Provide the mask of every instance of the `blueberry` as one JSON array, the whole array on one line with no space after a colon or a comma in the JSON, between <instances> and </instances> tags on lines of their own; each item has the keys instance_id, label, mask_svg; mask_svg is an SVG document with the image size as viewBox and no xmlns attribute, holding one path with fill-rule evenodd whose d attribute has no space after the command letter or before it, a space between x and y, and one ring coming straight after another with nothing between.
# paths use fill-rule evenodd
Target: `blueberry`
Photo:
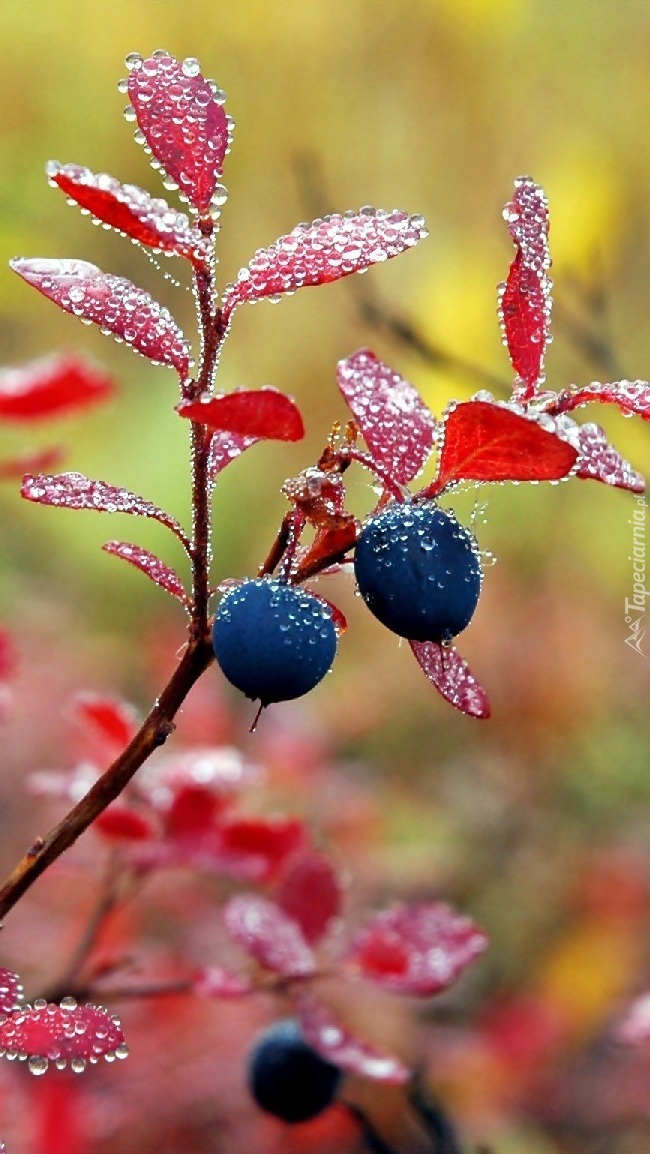
<instances>
[{"instance_id":1,"label":"blueberry","mask_svg":"<svg viewBox=\"0 0 650 1154\"><path fill-rule=\"evenodd\" d=\"M299 1024L293 1019L286 1019L273 1025L260 1035L249 1057L248 1083L253 1098L262 1109L289 1123L303 1122L316 1117L331 1105L338 1091L342 1077L340 1069L320 1056L304 1039Z\"/></svg>"},{"instance_id":2,"label":"blueberry","mask_svg":"<svg viewBox=\"0 0 650 1154\"><path fill-rule=\"evenodd\" d=\"M480 593L482 574L475 538L452 515L433 504L393 503L371 516L363 528L356 545L354 567L359 591L372 613L390 630L410 640L439 642L448 640L463 630L472 618Z\"/></svg>"},{"instance_id":3,"label":"blueberry","mask_svg":"<svg viewBox=\"0 0 650 1154\"><path fill-rule=\"evenodd\" d=\"M251 699L258 700L264 705L300 697L315 687L330 669L336 652L337 635L332 612L323 601L303 589L268 578L246 580L226 593L216 613L213 628L213 645L216 659L227 679Z\"/></svg>"}]
</instances>

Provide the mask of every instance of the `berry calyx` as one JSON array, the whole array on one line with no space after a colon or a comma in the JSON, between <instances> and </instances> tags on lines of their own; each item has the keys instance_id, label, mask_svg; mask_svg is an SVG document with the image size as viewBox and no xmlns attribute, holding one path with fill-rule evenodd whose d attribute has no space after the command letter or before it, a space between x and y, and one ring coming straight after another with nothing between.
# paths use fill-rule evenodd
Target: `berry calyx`
<instances>
[{"instance_id":1,"label":"berry calyx","mask_svg":"<svg viewBox=\"0 0 650 1154\"><path fill-rule=\"evenodd\" d=\"M369 609L388 629L409 640L443 642L457 635L469 624L477 605L481 587L482 574L477 546L472 534L450 513L431 503L419 504L409 502L392 504L370 517L362 530L356 545L354 565L358 588Z\"/></svg>"},{"instance_id":2,"label":"berry calyx","mask_svg":"<svg viewBox=\"0 0 650 1154\"><path fill-rule=\"evenodd\" d=\"M215 615L212 637L216 659L226 678L249 698L260 701L263 706L300 697L315 687L330 669L336 652L337 636L332 610L321 599L303 589L267 577L245 580L225 594Z\"/></svg>"},{"instance_id":3,"label":"berry calyx","mask_svg":"<svg viewBox=\"0 0 650 1154\"><path fill-rule=\"evenodd\" d=\"M287 1019L271 1025L258 1039L249 1057L248 1082L253 1098L261 1108L288 1123L299 1123L316 1117L330 1106L336 1097L342 1077L341 1070L322 1057L305 1041L298 1023L295 1019Z\"/></svg>"}]
</instances>

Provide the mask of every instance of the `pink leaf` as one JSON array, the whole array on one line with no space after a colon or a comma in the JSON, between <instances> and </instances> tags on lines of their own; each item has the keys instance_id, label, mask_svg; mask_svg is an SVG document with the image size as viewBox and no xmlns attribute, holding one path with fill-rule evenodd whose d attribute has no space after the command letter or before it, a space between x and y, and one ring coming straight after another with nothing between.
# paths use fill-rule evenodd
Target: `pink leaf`
<instances>
[{"instance_id":1,"label":"pink leaf","mask_svg":"<svg viewBox=\"0 0 650 1154\"><path fill-rule=\"evenodd\" d=\"M220 966L208 966L196 972L192 989L194 993L200 997L211 997L225 999L239 998L245 996L252 991L251 983L245 978Z\"/></svg>"},{"instance_id":2,"label":"pink leaf","mask_svg":"<svg viewBox=\"0 0 650 1154\"><path fill-rule=\"evenodd\" d=\"M218 188L218 181L229 146L229 124L223 105L224 95L202 76L198 61L189 58L180 62L172 56L161 50L145 61L135 53L126 59L129 68L128 93L141 132L150 151L186 199L200 212L207 212Z\"/></svg>"},{"instance_id":3,"label":"pink leaf","mask_svg":"<svg viewBox=\"0 0 650 1154\"><path fill-rule=\"evenodd\" d=\"M298 441L304 436L304 428L300 412L294 400L275 388L268 386L258 390L241 390L196 401L183 402L176 407L180 416L202 423L218 431L225 431L238 436L287 441Z\"/></svg>"},{"instance_id":4,"label":"pink leaf","mask_svg":"<svg viewBox=\"0 0 650 1154\"><path fill-rule=\"evenodd\" d=\"M442 903L398 905L370 917L352 944L350 958L360 969L364 976L395 992L428 997L448 989L487 947L487 937L473 922Z\"/></svg>"},{"instance_id":5,"label":"pink leaf","mask_svg":"<svg viewBox=\"0 0 650 1154\"><path fill-rule=\"evenodd\" d=\"M313 850L307 850L302 853L290 858L281 880L276 899L283 910L298 923L306 940L311 944L315 943L325 935L334 920L339 917L341 911L342 891L341 879L327 858Z\"/></svg>"},{"instance_id":6,"label":"pink leaf","mask_svg":"<svg viewBox=\"0 0 650 1154\"><path fill-rule=\"evenodd\" d=\"M88 262L72 259L25 258L12 260L9 265L17 274L65 311L99 325L103 332L113 335L153 362L174 367L183 379L187 376L190 365L190 352L188 344L167 310L129 280L106 273Z\"/></svg>"},{"instance_id":7,"label":"pink leaf","mask_svg":"<svg viewBox=\"0 0 650 1154\"><path fill-rule=\"evenodd\" d=\"M405 484L416 476L430 455L433 444L435 420L414 387L380 360L369 350L361 350L350 357L339 362L337 374L339 387L351 409L372 456L389 470L397 482Z\"/></svg>"},{"instance_id":8,"label":"pink leaf","mask_svg":"<svg viewBox=\"0 0 650 1154\"><path fill-rule=\"evenodd\" d=\"M484 720L490 716L490 707L486 692L477 681L463 658L452 648L444 648L435 642L423 642L409 641L410 645L415 657L426 676L445 699L461 712Z\"/></svg>"},{"instance_id":9,"label":"pink leaf","mask_svg":"<svg viewBox=\"0 0 650 1154\"><path fill-rule=\"evenodd\" d=\"M219 431L214 434L211 441L209 460L209 473L211 480L215 480L218 475L229 463L235 459L249 447L257 442L260 438L249 436L243 436L225 431Z\"/></svg>"},{"instance_id":10,"label":"pink leaf","mask_svg":"<svg viewBox=\"0 0 650 1154\"><path fill-rule=\"evenodd\" d=\"M643 380L623 380L611 383L594 382L586 386L568 389L558 394L553 403L546 410L553 413L566 413L591 402L612 403L617 405L625 415L633 414L639 415L645 420L650 420L650 383Z\"/></svg>"},{"instance_id":11,"label":"pink leaf","mask_svg":"<svg viewBox=\"0 0 650 1154\"><path fill-rule=\"evenodd\" d=\"M170 792L172 796L190 786L198 785L215 793L219 798L230 799L256 779L257 770L247 763L237 748L228 746L206 747L196 746L174 756L170 761L163 776L156 772L153 777L150 790L145 780L150 804L155 808L168 812Z\"/></svg>"},{"instance_id":12,"label":"pink leaf","mask_svg":"<svg viewBox=\"0 0 650 1154\"><path fill-rule=\"evenodd\" d=\"M21 480L26 473L31 473L50 469L60 464L65 455L64 451L59 446L50 446L37 450L28 450L13 458L0 461L0 480Z\"/></svg>"},{"instance_id":13,"label":"pink leaf","mask_svg":"<svg viewBox=\"0 0 650 1154\"><path fill-rule=\"evenodd\" d=\"M97 220L106 224L139 243L159 251L176 254L196 263L205 262L209 256L208 242L199 230L191 226L187 215L177 212L163 198L154 199L144 190L134 185L124 185L107 174L95 174L85 167L72 164L60 165L52 160L46 170L51 184L58 186L70 198Z\"/></svg>"},{"instance_id":14,"label":"pink leaf","mask_svg":"<svg viewBox=\"0 0 650 1154\"><path fill-rule=\"evenodd\" d=\"M55 475L42 474L25 476L21 491L25 499L41 504L72 509L92 509L100 512L121 513L152 518L168 528L185 543L187 539L183 529L173 517L148 501L125 489L116 487L102 481L92 480L80 473L70 472Z\"/></svg>"},{"instance_id":15,"label":"pink leaf","mask_svg":"<svg viewBox=\"0 0 650 1154\"><path fill-rule=\"evenodd\" d=\"M71 713L73 720L87 731L93 738L98 739L108 756L115 756L125 748L137 731L138 723L136 711L131 704L121 699L81 690L74 696L71 707Z\"/></svg>"},{"instance_id":16,"label":"pink leaf","mask_svg":"<svg viewBox=\"0 0 650 1154\"><path fill-rule=\"evenodd\" d=\"M105 543L102 548L105 552L119 557L123 559L146 575L151 581L174 596L187 608L190 603L182 583L175 571L154 554L139 546L126 542L112 540Z\"/></svg>"},{"instance_id":17,"label":"pink leaf","mask_svg":"<svg viewBox=\"0 0 650 1154\"><path fill-rule=\"evenodd\" d=\"M9 1016L0 1026L0 1052L6 1057L26 1055L31 1073L44 1074L51 1060L60 1070L70 1062L73 1071L82 1072L88 1062L95 1065L102 1056L108 1061L127 1057L128 1051L119 1021L102 1007L91 1005L78 1006L73 998L67 998L59 1005L36 1002L33 1007L27 1007Z\"/></svg>"},{"instance_id":18,"label":"pink leaf","mask_svg":"<svg viewBox=\"0 0 650 1154\"><path fill-rule=\"evenodd\" d=\"M110 397L114 390L112 378L89 361L75 354L65 354L34 361L19 368L8 369L0 372L0 419L23 421L34 421L63 413L81 409Z\"/></svg>"},{"instance_id":19,"label":"pink leaf","mask_svg":"<svg viewBox=\"0 0 650 1154\"><path fill-rule=\"evenodd\" d=\"M298 924L271 901L260 897L248 895L238 895L227 903L223 912L226 927L232 938L265 968L290 978L304 977L315 972L315 960Z\"/></svg>"},{"instance_id":20,"label":"pink leaf","mask_svg":"<svg viewBox=\"0 0 650 1154\"><path fill-rule=\"evenodd\" d=\"M259 249L247 266L239 271L236 282L226 287L223 299L224 324L235 308L242 303L293 292L298 288L331 282L397 255L416 244L427 235L423 219L398 210L389 211L365 208L356 213L338 214L319 219L310 224L300 224L266 249Z\"/></svg>"},{"instance_id":21,"label":"pink leaf","mask_svg":"<svg viewBox=\"0 0 650 1154\"><path fill-rule=\"evenodd\" d=\"M3 1018L20 1008L23 996L23 987L19 975L5 968L0 968L0 1018Z\"/></svg>"},{"instance_id":22,"label":"pink leaf","mask_svg":"<svg viewBox=\"0 0 650 1154\"><path fill-rule=\"evenodd\" d=\"M580 454L576 476L583 479L595 479L609 485L640 493L645 492L645 480L618 452L608 441L605 431L596 424L590 422L577 427Z\"/></svg>"},{"instance_id":23,"label":"pink leaf","mask_svg":"<svg viewBox=\"0 0 650 1154\"><path fill-rule=\"evenodd\" d=\"M524 416L501 404L479 400L473 400L453 405L444 420L437 478L423 493L429 497L439 493L449 484L464 480L491 481L536 481L561 479L570 473L577 459L577 449L537 422L534 415Z\"/></svg>"},{"instance_id":24,"label":"pink leaf","mask_svg":"<svg viewBox=\"0 0 650 1154\"><path fill-rule=\"evenodd\" d=\"M548 205L543 190L529 178L521 177L515 183L515 190L512 200L505 206L503 215L507 222L512 239L517 248L517 254L511 265L506 283L500 287L499 309L507 348L514 368L525 384L524 395L527 399L534 394L536 385L541 379L545 352L549 336L551 304L551 282L547 272L551 264L548 246Z\"/></svg>"},{"instance_id":25,"label":"pink leaf","mask_svg":"<svg viewBox=\"0 0 650 1154\"><path fill-rule=\"evenodd\" d=\"M324 1058L339 1068L364 1077L391 1084L403 1084L410 1078L410 1070L398 1059L379 1050L350 1033L326 1008L310 999L305 998L299 1003L298 1014L302 1033L308 1044Z\"/></svg>"}]
</instances>

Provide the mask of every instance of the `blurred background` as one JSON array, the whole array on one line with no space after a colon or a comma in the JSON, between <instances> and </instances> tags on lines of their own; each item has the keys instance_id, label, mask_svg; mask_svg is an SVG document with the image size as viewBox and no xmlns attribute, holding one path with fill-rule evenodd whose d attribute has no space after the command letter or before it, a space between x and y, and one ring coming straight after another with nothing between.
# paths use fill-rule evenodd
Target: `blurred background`
<instances>
[{"instance_id":1,"label":"blurred background","mask_svg":"<svg viewBox=\"0 0 650 1154\"><path fill-rule=\"evenodd\" d=\"M43 177L47 159L80 163L161 194L160 183L121 115L125 100L116 90L128 51L191 54L225 91L237 127L224 178L230 194L221 219L219 279L222 287L252 255L303 219L368 204L424 214L431 236L413 251L360 277L238 313L222 362L220 387L275 385L298 397L309 435L300 445L258 447L228 469L215 494L215 579L252 573L267 552L285 508L279 486L318 457L332 423L348 416L334 384L336 360L368 345L416 385L434 411L483 387L507 396L510 373L496 318L496 289L513 255L501 212L517 175L530 174L549 195L555 307L547 368L549 387L650 375L650 168L649 5L643 0L223 0L208 5L175 0L113 0L112 4L5 0L0 9L0 365L17 365L59 349L80 349L109 368L120 388L110 407L43 427L0 426L1 456L53 441L67 445L65 467L132 488L184 519L188 511L186 427L175 415L176 379L65 315L27 288L6 267L11 256L77 256L136 281L168 306L189 337L194 333L193 300L124 239L92 227ZM608 1041L612 1023L630 998L650 984L649 640L642 655L626 645L625 598L631 596L632 495L575 480L559 487L501 486L463 495L454 503L467 520L480 499L479 540L499 561L487 570L481 605L460 647L490 695L493 718L479 723L456 714L432 691L404 649L362 610L348 578L319 585L349 616L335 671L305 704L277 708L278 725L307 734L336 765L341 807L366 816L357 870L366 903L399 896L443 896L460 904L488 929L494 945L458 1002L402 1017L404 1053L423 1058L475 1145L483 1141L499 1154L650 1150L650 1093L644 1054L624 1059ZM0 618L13 635L19 661L3 737L6 766L2 856L4 870L53 815L22 798L22 774L69 758L65 701L79 687L122 693L144 711L167 677L185 634L181 612L139 574L100 551L103 540L123 534L183 565L159 526L29 506L5 483L1 502ZM52 884L47 878L12 917L3 941L36 990L65 916L59 909L40 939L35 927ZM246 713L211 672L182 734L192 743L191 719L201 714L201 740L223 736L206 721L212 692L217 716L235 709L237 738L255 756ZM596 416L638 470L649 464L648 427L603 409ZM239 1151L237 1136L166 1138L152 1123L138 1132L138 1150ZM272 757L269 803L311 811L303 789L281 767L274 802ZM361 513L371 501L366 478L351 482L352 503ZM105 1124L111 1151L131 1150L127 1138ZM395 332L401 322L416 331L424 352ZM254 1149L288 1148L266 1132ZM294 1149L329 1150L323 1134ZM23 1151L16 1120L12 1154ZM417 1017L416 1041L403 1024ZM161 271L184 276L166 260Z\"/></svg>"}]
</instances>

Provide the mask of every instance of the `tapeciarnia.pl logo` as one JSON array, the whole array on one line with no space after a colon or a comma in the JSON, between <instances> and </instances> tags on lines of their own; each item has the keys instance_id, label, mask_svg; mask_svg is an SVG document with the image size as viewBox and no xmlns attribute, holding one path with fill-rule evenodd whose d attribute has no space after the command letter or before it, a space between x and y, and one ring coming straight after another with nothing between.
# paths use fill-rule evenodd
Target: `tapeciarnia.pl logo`
<instances>
[{"instance_id":1,"label":"tapeciarnia.pl logo","mask_svg":"<svg viewBox=\"0 0 650 1154\"><path fill-rule=\"evenodd\" d=\"M645 635L644 619L646 614L649 591L646 586L646 524L647 504L644 497L640 496L636 499L637 505L629 522L632 527L632 552L628 559L632 564L632 596L625 599L625 623L629 631L624 643L643 656L647 656L642 646Z\"/></svg>"}]
</instances>

